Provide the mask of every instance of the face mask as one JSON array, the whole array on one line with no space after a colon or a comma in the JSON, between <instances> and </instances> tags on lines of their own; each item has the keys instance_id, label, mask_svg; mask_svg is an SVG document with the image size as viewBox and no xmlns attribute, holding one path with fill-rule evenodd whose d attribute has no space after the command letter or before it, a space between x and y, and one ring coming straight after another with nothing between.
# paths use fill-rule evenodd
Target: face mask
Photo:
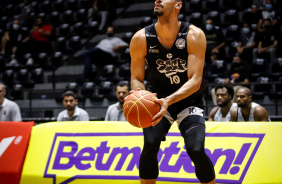
<instances>
[{"instance_id":1,"label":"face mask","mask_svg":"<svg viewBox=\"0 0 282 184\"><path fill-rule=\"evenodd\" d=\"M267 10L272 10L272 4L266 4L265 6Z\"/></svg>"},{"instance_id":2,"label":"face mask","mask_svg":"<svg viewBox=\"0 0 282 184\"><path fill-rule=\"evenodd\" d=\"M213 27L211 24L206 24L206 30L211 31Z\"/></svg>"},{"instance_id":3,"label":"face mask","mask_svg":"<svg viewBox=\"0 0 282 184\"><path fill-rule=\"evenodd\" d=\"M232 63L233 67L238 68L236 67L241 67L242 65L242 63L240 62L234 62Z\"/></svg>"},{"instance_id":4,"label":"face mask","mask_svg":"<svg viewBox=\"0 0 282 184\"><path fill-rule=\"evenodd\" d=\"M108 33L107 36L109 37L111 37L115 34L113 33Z\"/></svg>"},{"instance_id":5,"label":"face mask","mask_svg":"<svg viewBox=\"0 0 282 184\"><path fill-rule=\"evenodd\" d=\"M242 30L243 32L247 34L248 32L249 34L250 29L246 27L245 26Z\"/></svg>"},{"instance_id":6,"label":"face mask","mask_svg":"<svg viewBox=\"0 0 282 184\"><path fill-rule=\"evenodd\" d=\"M13 24L13 28L14 30L18 30L20 26L17 24Z\"/></svg>"},{"instance_id":7,"label":"face mask","mask_svg":"<svg viewBox=\"0 0 282 184\"><path fill-rule=\"evenodd\" d=\"M267 30L270 30L271 28L271 26L270 25L266 25L263 27Z\"/></svg>"}]
</instances>

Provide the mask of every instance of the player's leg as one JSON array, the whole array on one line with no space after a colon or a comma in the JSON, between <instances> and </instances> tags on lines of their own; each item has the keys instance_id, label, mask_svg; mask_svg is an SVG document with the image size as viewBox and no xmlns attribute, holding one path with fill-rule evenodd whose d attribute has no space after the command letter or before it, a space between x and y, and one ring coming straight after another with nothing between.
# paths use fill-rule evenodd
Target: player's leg
<instances>
[{"instance_id":1,"label":"player's leg","mask_svg":"<svg viewBox=\"0 0 282 184\"><path fill-rule=\"evenodd\" d=\"M204 121L205 123L204 117L196 115L192 115L187 117L180 123L179 128L184 139L186 150L189 156L193 162L195 166L195 172L197 177L200 181L202 183L211 183L209 184L215 183L215 176L214 167L211 161L207 155L206 154L204 149L205 143L205 128Z\"/></svg>"},{"instance_id":2,"label":"player's leg","mask_svg":"<svg viewBox=\"0 0 282 184\"><path fill-rule=\"evenodd\" d=\"M166 118L164 118L155 126L153 126L146 128L143 129L144 137L144 146L140 157L139 164L139 172L140 180L142 184L153 184L155 183L159 173L158 162L158 161L157 157L160 146L161 141L165 138L165 136L170 128L171 124L170 123Z\"/></svg>"}]
</instances>

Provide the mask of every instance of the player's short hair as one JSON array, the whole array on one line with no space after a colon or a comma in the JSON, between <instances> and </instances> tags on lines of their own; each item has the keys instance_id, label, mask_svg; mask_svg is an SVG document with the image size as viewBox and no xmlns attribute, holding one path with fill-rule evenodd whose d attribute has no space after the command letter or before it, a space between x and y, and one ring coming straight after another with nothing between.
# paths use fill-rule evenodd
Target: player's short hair
<instances>
[{"instance_id":1,"label":"player's short hair","mask_svg":"<svg viewBox=\"0 0 282 184\"><path fill-rule=\"evenodd\" d=\"M229 94L230 94L233 99L234 94L234 90L232 86L226 83L222 83L224 84L219 84L215 87L215 91L216 93L217 89L226 88L228 93Z\"/></svg>"},{"instance_id":2,"label":"player's short hair","mask_svg":"<svg viewBox=\"0 0 282 184\"><path fill-rule=\"evenodd\" d=\"M67 90L69 91L64 92L62 96L64 98L66 96L73 96L76 100L76 95L73 91Z\"/></svg>"},{"instance_id":3,"label":"player's short hair","mask_svg":"<svg viewBox=\"0 0 282 184\"><path fill-rule=\"evenodd\" d=\"M122 87L127 86L128 88L128 90L130 90L130 86L128 81L122 81L118 82L117 86Z\"/></svg>"},{"instance_id":4,"label":"player's short hair","mask_svg":"<svg viewBox=\"0 0 282 184\"><path fill-rule=\"evenodd\" d=\"M3 86L3 90L6 91L6 85L4 83L0 82L0 86Z\"/></svg>"}]
</instances>

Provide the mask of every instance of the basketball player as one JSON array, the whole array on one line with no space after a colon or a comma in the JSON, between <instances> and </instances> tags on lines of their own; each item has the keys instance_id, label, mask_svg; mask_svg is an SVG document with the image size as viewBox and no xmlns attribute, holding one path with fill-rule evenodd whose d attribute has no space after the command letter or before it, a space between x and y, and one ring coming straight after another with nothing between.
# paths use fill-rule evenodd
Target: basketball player
<instances>
[{"instance_id":1,"label":"basketball player","mask_svg":"<svg viewBox=\"0 0 282 184\"><path fill-rule=\"evenodd\" d=\"M233 87L228 84L224 83L226 84L220 84L215 87L215 91L217 103L217 106L212 109L209 115L209 117L208 121L223 121L228 122L231 120L230 117L230 110L235 107L237 106L237 104L232 102L233 94L234 96L234 91Z\"/></svg>"},{"instance_id":2,"label":"basketball player","mask_svg":"<svg viewBox=\"0 0 282 184\"><path fill-rule=\"evenodd\" d=\"M238 107L233 108L231 111L231 121L236 121L240 122L247 121L270 121L269 115L265 108L254 102L252 102L252 98L251 91L250 89L246 87L242 87L237 90L237 105Z\"/></svg>"},{"instance_id":3,"label":"basketball player","mask_svg":"<svg viewBox=\"0 0 282 184\"><path fill-rule=\"evenodd\" d=\"M181 134L184 139L187 152L194 164L197 178L203 183L215 184L215 175L213 165L209 158L204 151L205 135L205 120L203 116L203 102L202 95L205 89L205 84L202 80L203 71L205 59L206 38L203 32L198 28L185 22L178 21L178 15L182 6L182 0L155 0L154 13L158 18L158 22L138 31L133 37L130 44L131 64L131 88L134 90L145 89L144 81L145 73L145 64L148 64L148 74L149 82L152 88L147 90L157 93L158 99L155 101L160 104L161 109L153 118L152 126L143 129L144 137L144 144L139 163L139 173L141 184L155 184L159 173L157 156L161 142L165 137L174 121L178 123Z\"/></svg>"}]
</instances>

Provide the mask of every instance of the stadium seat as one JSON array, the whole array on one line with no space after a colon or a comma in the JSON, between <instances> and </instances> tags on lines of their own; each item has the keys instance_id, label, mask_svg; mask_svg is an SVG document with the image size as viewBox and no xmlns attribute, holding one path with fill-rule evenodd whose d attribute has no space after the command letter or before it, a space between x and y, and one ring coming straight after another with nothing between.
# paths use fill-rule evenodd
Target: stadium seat
<instances>
[{"instance_id":1,"label":"stadium seat","mask_svg":"<svg viewBox=\"0 0 282 184\"><path fill-rule=\"evenodd\" d=\"M50 24L51 24L56 27L60 25L60 13L58 11L55 11L51 12L49 16L49 20Z\"/></svg>"},{"instance_id":2,"label":"stadium seat","mask_svg":"<svg viewBox=\"0 0 282 184\"><path fill-rule=\"evenodd\" d=\"M15 74L13 70L11 69L7 69L9 70L5 70L2 75L2 80L4 84L8 87L12 87L14 85L15 81Z\"/></svg>"},{"instance_id":3,"label":"stadium seat","mask_svg":"<svg viewBox=\"0 0 282 184\"><path fill-rule=\"evenodd\" d=\"M77 10L78 7L77 0L65 0L66 5L68 9L73 10Z\"/></svg>"},{"instance_id":4,"label":"stadium seat","mask_svg":"<svg viewBox=\"0 0 282 184\"><path fill-rule=\"evenodd\" d=\"M24 99L23 90L23 85L21 84L15 84L11 89L10 93L9 94L9 98L12 100L20 100Z\"/></svg>"},{"instance_id":5,"label":"stadium seat","mask_svg":"<svg viewBox=\"0 0 282 184\"><path fill-rule=\"evenodd\" d=\"M198 12L202 10L202 2L199 0L190 0L188 10L188 12L196 12L194 11Z\"/></svg>"},{"instance_id":6,"label":"stadium seat","mask_svg":"<svg viewBox=\"0 0 282 184\"><path fill-rule=\"evenodd\" d=\"M5 30L6 30L6 24L7 24L9 20L8 16L1 16L0 23L0 29Z\"/></svg>"},{"instance_id":7,"label":"stadium seat","mask_svg":"<svg viewBox=\"0 0 282 184\"><path fill-rule=\"evenodd\" d=\"M223 60L216 60L212 62L210 67L208 68L210 68L208 72L208 81L210 82L214 82L216 78L222 78L220 77L225 78L226 76L226 69L227 71L226 62Z\"/></svg>"},{"instance_id":8,"label":"stadium seat","mask_svg":"<svg viewBox=\"0 0 282 184\"><path fill-rule=\"evenodd\" d=\"M251 81L256 82L258 77L263 76L267 76L267 73L268 65L266 60L261 58L257 58L252 61L251 67L252 71L251 76Z\"/></svg>"},{"instance_id":9,"label":"stadium seat","mask_svg":"<svg viewBox=\"0 0 282 184\"><path fill-rule=\"evenodd\" d=\"M203 16L201 12L194 12L188 17L190 17L189 19L189 23L190 23L198 27L203 28L204 24Z\"/></svg>"},{"instance_id":10,"label":"stadium seat","mask_svg":"<svg viewBox=\"0 0 282 184\"><path fill-rule=\"evenodd\" d=\"M48 0L46 0L42 2L39 6L41 12L48 14L52 11L52 5L50 1Z\"/></svg>"},{"instance_id":11,"label":"stadium seat","mask_svg":"<svg viewBox=\"0 0 282 184\"><path fill-rule=\"evenodd\" d=\"M229 25L233 24L237 24L239 23L239 19L237 10L235 9L230 9L224 12L224 17L223 26L227 26L226 27Z\"/></svg>"},{"instance_id":12,"label":"stadium seat","mask_svg":"<svg viewBox=\"0 0 282 184\"><path fill-rule=\"evenodd\" d=\"M261 76L263 77L258 77L256 80L256 84L254 86L254 90L252 91L252 95L254 98L261 99L266 95L270 95L272 91L272 84L270 84L271 80L272 79L266 76Z\"/></svg>"},{"instance_id":13,"label":"stadium seat","mask_svg":"<svg viewBox=\"0 0 282 184\"><path fill-rule=\"evenodd\" d=\"M35 82L36 83L43 83L44 81L43 73L43 69L41 68L35 68L31 73L31 80Z\"/></svg>"},{"instance_id":14,"label":"stadium seat","mask_svg":"<svg viewBox=\"0 0 282 184\"><path fill-rule=\"evenodd\" d=\"M23 68L19 70L16 75L16 83L21 84L23 87L28 88L32 88L34 86L34 82L30 80L30 77L29 72L27 68Z\"/></svg>"},{"instance_id":15,"label":"stadium seat","mask_svg":"<svg viewBox=\"0 0 282 184\"><path fill-rule=\"evenodd\" d=\"M61 66L63 63L63 53L59 51L57 51L53 53L51 60L52 65L56 67Z\"/></svg>"},{"instance_id":16,"label":"stadium seat","mask_svg":"<svg viewBox=\"0 0 282 184\"><path fill-rule=\"evenodd\" d=\"M76 13L76 21L79 22L87 22L87 10L85 9L79 9Z\"/></svg>"},{"instance_id":17,"label":"stadium seat","mask_svg":"<svg viewBox=\"0 0 282 184\"><path fill-rule=\"evenodd\" d=\"M279 77L277 82L276 85L276 93L280 96L282 96L282 76L280 77Z\"/></svg>"},{"instance_id":18,"label":"stadium seat","mask_svg":"<svg viewBox=\"0 0 282 184\"><path fill-rule=\"evenodd\" d=\"M239 37L241 32L240 31L240 27L238 25L234 24L230 25L227 27L225 37L227 42L229 43L235 41L239 41Z\"/></svg>"},{"instance_id":19,"label":"stadium seat","mask_svg":"<svg viewBox=\"0 0 282 184\"><path fill-rule=\"evenodd\" d=\"M104 96L104 98L106 98L110 100L114 100L116 99L114 86L113 82L109 81L103 81L99 86L98 90L99 94Z\"/></svg>"},{"instance_id":20,"label":"stadium seat","mask_svg":"<svg viewBox=\"0 0 282 184\"><path fill-rule=\"evenodd\" d=\"M119 69L118 76L123 80L129 80L130 78L130 63L124 63L126 64L122 64Z\"/></svg>"},{"instance_id":21,"label":"stadium seat","mask_svg":"<svg viewBox=\"0 0 282 184\"><path fill-rule=\"evenodd\" d=\"M213 25L220 26L222 23L220 19L220 15L218 11L213 10L207 13L207 18L209 18L213 20Z\"/></svg>"},{"instance_id":22,"label":"stadium seat","mask_svg":"<svg viewBox=\"0 0 282 184\"><path fill-rule=\"evenodd\" d=\"M145 17L141 20L140 25L141 28L143 28L151 24L152 24L153 21L151 17L147 16L148 17Z\"/></svg>"},{"instance_id":23,"label":"stadium seat","mask_svg":"<svg viewBox=\"0 0 282 184\"><path fill-rule=\"evenodd\" d=\"M66 83L65 90L66 91L70 90L77 94L79 89L79 87L77 83L76 82L72 82L67 84Z\"/></svg>"},{"instance_id":24,"label":"stadium seat","mask_svg":"<svg viewBox=\"0 0 282 184\"><path fill-rule=\"evenodd\" d=\"M70 25L67 23L63 23L65 24L61 24L58 28L58 32L59 36L63 36L63 37L67 36L70 32Z\"/></svg>"},{"instance_id":25,"label":"stadium seat","mask_svg":"<svg viewBox=\"0 0 282 184\"><path fill-rule=\"evenodd\" d=\"M81 93L83 97L83 98L87 99L85 98L93 99L93 94L95 90L95 84L92 82L84 82L82 87L81 89Z\"/></svg>"},{"instance_id":26,"label":"stadium seat","mask_svg":"<svg viewBox=\"0 0 282 184\"><path fill-rule=\"evenodd\" d=\"M280 76L282 76L282 58L277 58L274 62L271 67L271 70L270 75L273 81L277 81Z\"/></svg>"},{"instance_id":27,"label":"stadium seat","mask_svg":"<svg viewBox=\"0 0 282 184\"><path fill-rule=\"evenodd\" d=\"M65 23L72 24L74 23L74 14L75 14L73 10L66 10L64 11L62 17L63 15L63 20Z\"/></svg>"},{"instance_id":28,"label":"stadium seat","mask_svg":"<svg viewBox=\"0 0 282 184\"><path fill-rule=\"evenodd\" d=\"M203 6L202 4L203 8L202 11L207 12L212 10L216 10L218 7L218 0L203 0Z\"/></svg>"},{"instance_id":29,"label":"stadium seat","mask_svg":"<svg viewBox=\"0 0 282 184\"><path fill-rule=\"evenodd\" d=\"M73 36L69 39L68 44L68 46L71 52L73 53L80 48L81 48L81 40L80 36Z\"/></svg>"},{"instance_id":30,"label":"stadium seat","mask_svg":"<svg viewBox=\"0 0 282 184\"><path fill-rule=\"evenodd\" d=\"M64 0L55 0L55 2L53 2L54 11L55 10L59 12L62 12L64 9Z\"/></svg>"}]
</instances>

